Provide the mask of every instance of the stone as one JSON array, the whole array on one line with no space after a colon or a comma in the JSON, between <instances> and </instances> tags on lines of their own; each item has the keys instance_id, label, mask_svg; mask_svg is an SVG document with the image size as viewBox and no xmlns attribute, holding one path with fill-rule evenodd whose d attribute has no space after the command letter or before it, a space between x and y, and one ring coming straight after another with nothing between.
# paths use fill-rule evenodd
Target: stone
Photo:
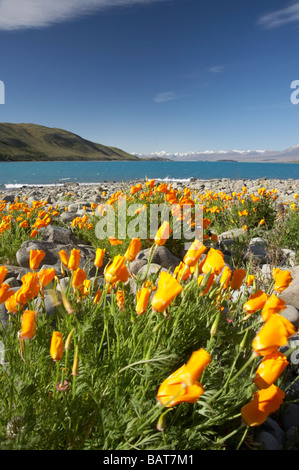
<instances>
[{"instance_id":1,"label":"stone","mask_svg":"<svg viewBox=\"0 0 299 470\"><path fill-rule=\"evenodd\" d=\"M291 322L294 326L296 329L299 325L299 310L295 307L291 305L287 305L285 309L280 312L281 317L282 316Z\"/></svg>"},{"instance_id":2,"label":"stone","mask_svg":"<svg viewBox=\"0 0 299 470\"><path fill-rule=\"evenodd\" d=\"M47 227L40 229L40 234L42 235L42 239L45 241L53 243L66 244L74 243L75 244L80 242L72 231L64 227L48 225Z\"/></svg>"},{"instance_id":3,"label":"stone","mask_svg":"<svg viewBox=\"0 0 299 470\"><path fill-rule=\"evenodd\" d=\"M223 240L228 239L232 239L240 237L240 236L244 235L244 233L242 229L232 229L218 235L218 241L220 242Z\"/></svg>"},{"instance_id":4,"label":"stone","mask_svg":"<svg viewBox=\"0 0 299 470\"><path fill-rule=\"evenodd\" d=\"M262 430L260 430L256 433L255 438L255 442L262 444L260 450L282 450L282 447L277 440L270 432Z\"/></svg>"},{"instance_id":5,"label":"stone","mask_svg":"<svg viewBox=\"0 0 299 470\"><path fill-rule=\"evenodd\" d=\"M274 436L281 448L284 446L286 437L285 434L284 430L279 426L278 422L269 416L263 424L261 425L260 430L266 431L270 433Z\"/></svg>"},{"instance_id":6,"label":"stone","mask_svg":"<svg viewBox=\"0 0 299 470\"><path fill-rule=\"evenodd\" d=\"M290 269L291 275L293 279L291 283L285 290L278 294L276 295L286 302L286 304L291 305L295 307L299 310L299 266L295 266L294 268Z\"/></svg>"},{"instance_id":7,"label":"stone","mask_svg":"<svg viewBox=\"0 0 299 470\"><path fill-rule=\"evenodd\" d=\"M281 414L282 428L286 431L292 427L295 426L296 428L299 424L299 404L295 403L290 403L284 407Z\"/></svg>"},{"instance_id":8,"label":"stone","mask_svg":"<svg viewBox=\"0 0 299 470\"><path fill-rule=\"evenodd\" d=\"M85 245L61 244L57 244L41 240L35 241L30 240L23 243L16 254L17 261L21 267L29 268L30 249L39 250L45 251L45 256L42 261L44 264L55 268L55 264L60 271L60 262L59 251L64 249L69 255L72 249L79 249L81 254L80 263L80 268L86 270L89 275L94 275L96 270L94 264L95 254L95 250L93 247ZM104 266L99 269L99 274L103 272Z\"/></svg>"},{"instance_id":9,"label":"stone","mask_svg":"<svg viewBox=\"0 0 299 470\"><path fill-rule=\"evenodd\" d=\"M158 246L153 257L152 262L161 266L167 270L170 269L172 272L180 264L181 260L170 251L167 247L163 246ZM149 258L150 254L150 247L149 249L141 250L136 258L139 260L144 258L147 262Z\"/></svg>"}]
</instances>

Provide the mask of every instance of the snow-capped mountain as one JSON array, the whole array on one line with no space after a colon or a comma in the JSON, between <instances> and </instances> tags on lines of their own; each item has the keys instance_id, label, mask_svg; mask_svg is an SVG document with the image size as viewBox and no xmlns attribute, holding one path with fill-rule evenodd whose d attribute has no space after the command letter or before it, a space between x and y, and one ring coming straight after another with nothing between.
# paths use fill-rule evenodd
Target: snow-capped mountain
<instances>
[{"instance_id":1,"label":"snow-capped mountain","mask_svg":"<svg viewBox=\"0 0 299 470\"><path fill-rule=\"evenodd\" d=\"M283 151L277 151L269 149L259 150L221 150L215 151L211 150L197 151L191 151L184 153L172 153L165 151L160 151L146 154L134 153L133 154L140 158L165 158L165 160L180 161L221 161L230 160L244 162L295 162L299 161L299 144L298 144Z\"/></svg>"}]
</instances>

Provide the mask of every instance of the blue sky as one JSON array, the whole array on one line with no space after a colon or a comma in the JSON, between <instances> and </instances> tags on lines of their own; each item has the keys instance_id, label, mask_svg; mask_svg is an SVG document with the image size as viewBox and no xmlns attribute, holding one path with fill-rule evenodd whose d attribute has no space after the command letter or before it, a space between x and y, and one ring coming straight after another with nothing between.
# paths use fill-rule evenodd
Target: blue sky
<instances>
[{"instance_id":1,"label":"blue sky","mask_svg":"<svg viewBox=\"0 0 299 470\"><path fill-rule=\"evenodd\" d=\"M299 143L299 106L291 103L291 82L299 79L299 1L275 0L83 0L0 0L0 38L1 50L0 79L5 85L5 104L0 104L0 122L29 122L69 130L95 142L118 147L130 152L146 153L159 151L176 152L240 149L269 149L282 150Z\"/></svg>"}]
</instances>

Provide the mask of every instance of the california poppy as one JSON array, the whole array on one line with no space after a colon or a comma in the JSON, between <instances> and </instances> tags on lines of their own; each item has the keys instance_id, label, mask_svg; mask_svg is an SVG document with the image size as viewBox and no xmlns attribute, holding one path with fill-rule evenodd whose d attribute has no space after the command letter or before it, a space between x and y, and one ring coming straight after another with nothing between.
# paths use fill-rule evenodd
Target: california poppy
<instances>
[{"instance_id":1,"label":"california poppy","mask_svg":"<svg viewBox=\"0 0 299 470\"><path fill-rule=\"evenodd\" d=\"M54 268L50 268L48 269L44 269L39 272L39 283L41 287L45 287L46 286L51 282L52 282L56 274L56 272Z\"/></svg>"},{"instance_id":2,"label":"california poppy","mask_svg":"<svg viewBox=\"0 0 299 470\"><path fill-rule=\"evenodd\" d=\"M130 243L124 255L126 259L131 262L131 261L135 260L135 259L141 248L141 245L140 238L133 238Z\"/></svg>"},{"instance_id":3,"label":"california poppy","mask_svg":"<svg viewBox=\"0 0 299 470\"><path fill-rule=\"evenodd\" d=\"M240 289L241 286L244 279L246 275L246 270L242 269L236 269L233 273L230 285L231 289L236 290Z\"/></svg>"},{"instance_id":4,"label":"california poppy","mask_svg":"<svg viewBox=\"0 0 299 470\"><path fill-rule=\"evenodd\" d=\"M174 299L182 290L182 286L178 282L170 273L163 271L160 275L158 282L158 288L153 298L151 303L154 310L160 312L164 312L169 305Z\"/></svg>"},{"instance_id":5,"label":"california poppy","mask_svg":"<svg viewBox=\"0 0 299 470\"><path fill-rule=\"evenodd\" d=\"M69 260L69 256L66 252L65 250L60 250L59 252L59 256L61 261L63 265L67 267L68 265Z\"/></svg>"},{"instance_id":6,"label":"california poppy","mask_svg":"<svg viewBox=\"0 0 299 470\"><path fill-rule=\"evenodd\" d=\"M241 412L242 418L247 426L258 426L265 422L269 414L279 409L284 400L285 394L283 391L273 384L265 389L260 390L254 394L252 399L249 403L242 407Z\"/></svg>"},{"instance_id":7,"label":"california poppy","mask_svg":"<svg viewBox=\"0 0 299 470\"><path fill-rule=\"evenodd\" d=\"M106 251L105 249L97 248L96 253L94 264L97 268L98 268L102 267L103 263L104 256Z\"/></svg>"},{"instance_id":8,"label":"california poppy","mask_svg":"<svg viewBox=\"0 0 299 470\"><path fill-rule=\"evenodd\" d=\"M188 250L183 260L185 264L189 267L191 267L195 266L198 262L203 253L207 250L207 247L199 240L195 239L194 241Z\"/></svg>"},{"instance_id":9,"label":"california poppy","mask_svg":"<svg viewBox=\"0 0 299 470\"><path fill-rule=\"evenodd\" d=\"M268 298L268 296L264 291L260 290L258 290L258 291L250 295L250 296L247 302L243 305L243 309L248 313L250 314L262 309L264 306Z\"/></svg>"},{"instance_id":10,"label":"california poppy","mask_svg":"<svg viewBox=\"0 0 299 470\"><path fill-rule=\"evenodd\" d=\"M36 329L36 319L37 313L34 311L30 310L26 310L22 315L20 335L22 339L31 339L34 337Z\"/></svg>"},{"instance_id":11,"label":"california poppy","mask_svg":"<svg viewBox=\"0 0 299 470\"><path fill-rule=\"evenodd\" d=\"M156 245L160 246L164 245L167 240L168 239L171 232L170 225L168 221L163 221L162 225L161 225L156 234L154 240Z\"/></svg>"},{"instance_id":12,"label":"california poppy","mask_svg":"<svg viewBox=\"0 0 299 470\"><path fill-rule=\"evenodd\" d=\"M252 348L258 355L265 356L274 352L280 347L286 345L288 341L288 339L296 333L295 328L290 321L278 314L274 315L271 315L269 319L265 323L257 334L252 343Z\"/></svg>"},{"instance_id":13,"label":"california poppy","mask_svg":"<svg viewBox=\"0 0 299 470\"><path fill-rule=\"evenodd\" d=\"M0 287L3 282L6 276L8 271L6 267L5 266L1 266L0 269Z\"/></svg>"},{"instance_id":14,"label":"california poppy","mask_svg":"<svg viewBox=\"0 0 299 470\"><path fill-rule=\"evenodd\" d=\"M57 331L54 331L52 335L51 343L50 348L50 354L52 358L54 361L58 361L62 359L63 353L63 334Z\"/></svg>"},{"instance_id":15,"label":"california poppy","mask_svg":"<svg viewBox=\"0 0 299 470\"><path fill-rule=\"evenodd\" d=\"M210 355L205 350L201 349L192 354L189 361L168 377L159 387L157 395L159 402L167 407L172 407L182 402L189 403L193 403L197 401L204 392L204 389L198 380L203 371L210 361Z\"/></svg>"},{"instance_id":16,"label":"california poppy","mask_svg":"<svg viewBox=\"0 0 299 470\"><path fill-rule=\"evenodd\" d=\"M282 310L286 308L286 302L279 298L274 294L270 295L272 296L269 296L262 310L261 315L262 318L265 322L269 319L271 315L279 313Z\"/></svg>"},{"instance_id":17,"label":"california poppy","mask_svg":"<svg viewBox=\"0 0 299 470\"><path fill-rule=\"evenodd\" d=\"M258 367L256 371L254 382L259 389L263 389L268 387L273 384L282 373L289 363L285 355L278 351L277 351L272 354L265 356Z\"/></svg>"},{"instance_id":18,"label":"california poppy","mask_svg":"<svg viewBox=\"0 0 299 470\"><path fill-rule=\"evenodd\" d=\"M137 301L136 306L136 313L139 315L143 314L146 312L150 296L151 292L151 290L150 288L145 286L141 290L137 292L136 297Z\"/></svg>"},{"instance_id":19,"label":"california poppy","mask_svg":"<svg viewBox=\"0 0 299 470\"><path fill-rule=\"evenodd\" d=\"M275 282L274 287L273 286L274 291L281 292L285 290L291 283L293 279L291 275L290 271L277 268L273 268L273 277Z\"/></svg>"},{"instance_id":20,"label":"california poppy","mask_svg":"<svg viewBox=\"0 0 299 470\"><path fill-rule=\"evenodd\" d=\"M230 281L232 274L232 270L228 266L224 266L226 267L224 268L219 282L220 286L224 289L227 289L229 286Z\"/></svg>"},{"instance_id":21,"label":"california poppy","mask_svg":"<svg viewBox=\"0 0 299 470\"><path fill-rule=\"evenodd\" d=\"M29 265L31 270L34 271L38 268L42 260L45 256L45 252L41 250L30 250L30 254Z\"/></svg>"},{"instance_id":22,"label":"california poppy","mask_svg":"<svg viewBox=\"0 0 299 470\"><path fill-rule=\"evenodd\" d=\"M210 248L210 249L201 268L203 273L207 274L210 271L216 275L219 275L223 269L225 265L223 253L219 250L213 249L215 248Z\"/></svg>"},{"instance_id":23,"label":"california poppy","mask_svg":"<svg viewBox=\"0 0 299 470\"><path fill-rule=\"evenodd\" d=\"M110 282L111 285L118 281L126 282L130 276L125 264L126 260L125 256L117 255L114 258L112 263L106 268L105 273L105 278L106 282Z\"/></svg>"},{"instance_id":24,"label":"california poppy","mask_svg":"<svg viewBox=\"0 0 299 470\"><path fill-rule=\"evenodd\" d=\"M69 257L68 264L68 269L72 271L74 271L78 269L80 264L80 261L81 253L79 249L72 249Z\"/></svg>"}]
</instances>

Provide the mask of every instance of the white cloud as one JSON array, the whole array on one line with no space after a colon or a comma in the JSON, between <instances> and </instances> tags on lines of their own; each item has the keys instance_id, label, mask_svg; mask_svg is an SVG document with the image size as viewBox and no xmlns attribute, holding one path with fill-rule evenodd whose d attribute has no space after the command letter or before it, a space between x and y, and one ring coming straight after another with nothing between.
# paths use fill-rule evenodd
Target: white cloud
<instances>
[{"instance_id":1,"label":"white cloud","mask_svg":"<svg viewBox=\"0 0 299 470\"><path fill-rule=\"evenodd\" d=\"M219 66L214 66L209 68L209 71L213 73L221 73L223 71L224 67L225 66L217 65Z\"/></svg>"},{"instance_id":2,"label":"white cloud","mask_svg":"<svg viewBox=\"0 0 299 470\"><path fill-rule=\"evenodd\" d=\"M154 101L157 103L172 101L178 99L177 95L173 92L162 92L160 93L159 93L155 96Z\"/></svg>"},{"instance_id":3,"label":"white cloud","mask_svg":"<svg viewBox=\"0 0 299 470\"><path fill-rule=\"evenodd\" d=\"M87 15L100 10L118 6L127 6L151 3L159 1L169 1L167 0L77 0L0 0L0 30L14 30L47 27L53 24L71 20Z\"/></svg>"},{"instance_id":4,"label":"white cloud","mask_svg":"<svg viewBox=\"0 0 299 470\"><path fill-rule=\"evenodd\" d=\"M291 5L279 10L266 14L259 18L258 24L268 29L270 29L288 24L290 23L299 22L299 2L296 2Z\"/></svg>"}]
</instances>

